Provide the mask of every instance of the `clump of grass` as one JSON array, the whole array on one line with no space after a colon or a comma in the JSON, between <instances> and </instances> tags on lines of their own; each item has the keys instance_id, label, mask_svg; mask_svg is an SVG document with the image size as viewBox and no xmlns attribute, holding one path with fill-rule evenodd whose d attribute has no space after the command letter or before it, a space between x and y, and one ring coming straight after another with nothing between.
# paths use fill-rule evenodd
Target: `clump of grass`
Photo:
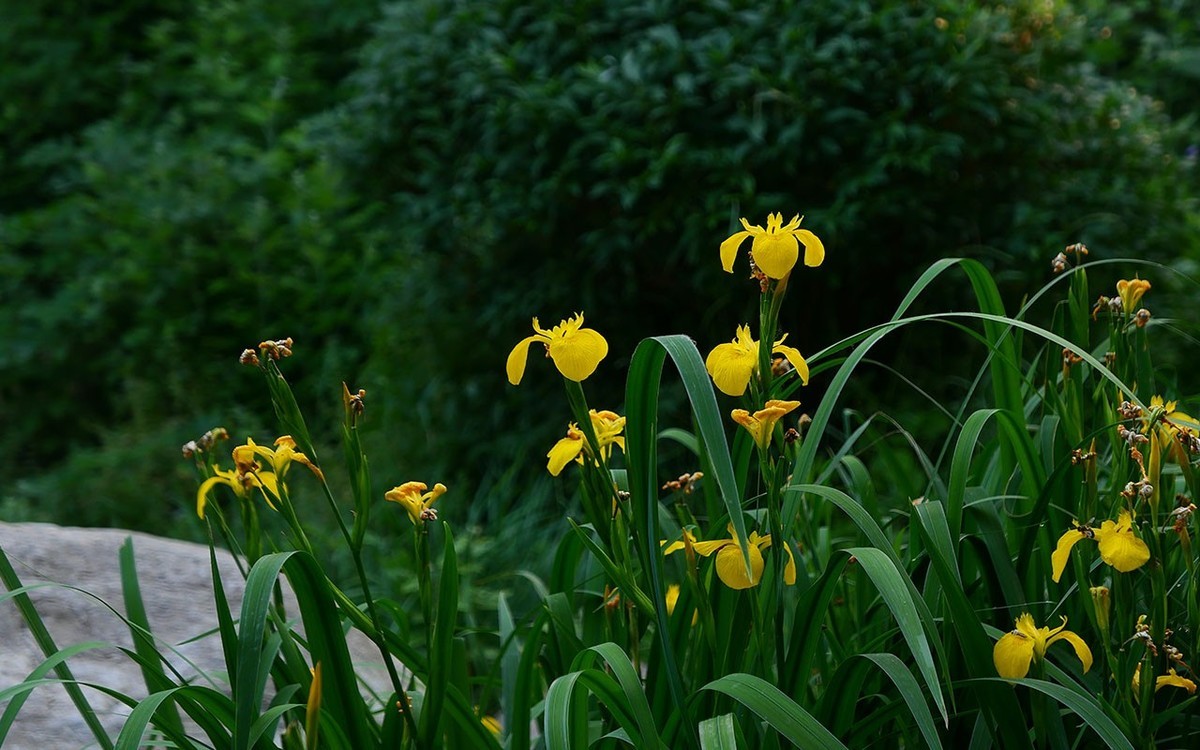
<instances>
[{"instance_id":1,"label":"clump of grass","mask_svg":"<svg viewBox=\"0 0 1200 750\"><path fill-rule=\"evenodd\" d=\"M344 387L341 433L348 497L335 494L283 370L292 340L264 341L241 358L265 377L281 437L234 446L230 462L217 432L189 445L200 479L196 513L246 562L247 594L237 619L217 593L231 694L180 683L164 672L143 617L130 618L151 697L138 702L116 746L136 748L150 726L179 747L662 748L858 746L1143 747L1179 743L1192 732L1196 686L1190 665L1200 644L1194 529L1200 426L1152 366L1156 350L1190 345L1145 308L1150 282L1133 277L1095 300L1088 275L1129 269L1134 262L1092 261L1078 244L1052 260L1053 277L1014 314L1006 311L992 276L975 260L947 259L930 266L900 302L891 320L810 354L777 327L793 273L817 273L825 252L818 236L776 213L763 228L746 223L720 246L720 262L731 271L747 239L758 319L729 322L733 337L703 354L686 334L647 337L630 356L624 404L590 405L584 381L611 376L601 324L578 314L520 340L505 363L510 383L539 388L548 370L526 367L529 349L540 344L563 381L562 438L547 451L547 472L578 487L579 513L560 526L507 524L490 544L553 552L548 575L521 574L521 594L492 569L461 575L478 550L461 549L439 510L471 493L388 467L392 490L377 498L358 432L368 394ZM914 329L979 354L957 400L932 404L949 426L941 441L925 444L885 413L887 402L847 404L848 388L877 343ZM369 533L384 512L408 518L406 532L386 544L411 546L397 590L380 591L365 554L381 541ZM366 633L390 669L391 696L364 699L345 646L346 627ZM977 310L912 314L914 302L956 281L971 286ZM688 424L660 423L663 378L681 383L692 414ZM290 486L299 481L317 486L328 511L293 504ZM352 561L333 577L318 561L331 539ZM282 575L296 592L299 612L287 613L275 591ZM927 371L898 378L905 386L948 377L931 361ZM0 697L25 695L50 667ZM673 452L669 474L659 460L660 443ZM477 616L494 601L495 621ZM262 708L268 682L277 698ZM311 533L332 520L336 533ZM21 583L0 567L11 590Z\"/></svg>"}]
</instances>

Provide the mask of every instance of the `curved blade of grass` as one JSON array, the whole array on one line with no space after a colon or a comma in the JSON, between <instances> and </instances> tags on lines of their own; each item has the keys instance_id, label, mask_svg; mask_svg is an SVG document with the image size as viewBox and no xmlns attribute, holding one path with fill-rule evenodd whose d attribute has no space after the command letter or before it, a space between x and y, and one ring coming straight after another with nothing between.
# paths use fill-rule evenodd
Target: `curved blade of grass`
<instances>
[{"instance_id":1,"label":"curved blade of grass","mask_svg":"<svg viewBox=\"0 0 1200 750\"><path fill-rule=\"evenodd\" d=\"M937 502L927 502L915 507L917 521L915 525L923 535L934 573L941 582L950 620L966 661L968 674L977 677L989 677L995 673L992 661L992 644L962 586L958 584L957 559L951 546L946 543L948 531L942 533L931 531L932 527L945 524L945 516ZM1011 691L998 690L991 686L985 686L978 692L978 702L983 712L990 720L986 726L1002 739L1001 746L1019 748L1030 746L1028 733L1012 719L1023 714Z\"/></svg>"},{"instance_id":2,"label":"curved blade of grass","mask_svg":"<svg viewBox=\"0 0 1200 750\"><path fill-rule=\"evenodd\" d=\"M234 743L236 748L248 748L251 728L258 715L263 700L261 678L270 664L265 658L264 639L267 617L274 585L285 563L294 552L282 552L261 557L252 567L247 578L239 621L237 671L233 678L233 690L235 702Z\"/></svg>"},{"instance_id":3,"label":"curved blade of grass","mask_svg":"<svg viewBox=\"0 0 1200 750\"><path fill-rule=\"evenodd\" d=\"M1080 717L1085 725L1092 729L1110 750L1133 750L1133 746L1094 698L1058 684L1046 681L1026 678L1018 679L1005 679L997 677L977 678L970 681L985 681L1023 685L1049 696Z\"/></svg>"},{"instance_id":4,"label":"curved blade of grass","mask_svg":"<svg viewBox=\"0 0 1200 750\"><path fill-rule=\"evenodd\" d=\"M920 672L944 721L948 726L949 720L941 684L934 661L930 642L939 643L936 630L927 633L917 602L919 598L910 591L911 581L895 561L882 550L872 547L858 547L845 550L857 559L858 563L871 579L897 622L902 636L908 645Z\"/></svg>"},{"instance_id":5,"label":"curved blade of grass","mask_svg":"<svg viewBox=\"0 0 1200 750\"><path fill-rule=\"evenodd\" d=\"M942 748L941 741L928 706L923 698L921 689L915 677L899 658L889 653L874 653L858 655L875 663L888 677L896 687L906 704L929 748Z\"/></svg>"},{"instance_id":6,"label":"curved blade of grass","mask_svg":"<svg viewBox=\"0 0 1200 750\"><path fill-rule=\"evenodd\" d=\"M452 533L448 523L443 522L443 552L442 569L440 573L437 609L431 640L430 677L426 682L426 689L418 730L423 747L434 747L437 743L440 722L447 688L450 684L451 667L458 610L458 571Z\"/></svg>"},{"instance_id":7,"label":"curved blade of grass","mask_svg":"<svg viewBox=\"0 0 1200 750\"><path fill-rule=\"evenodd\" d=\"M542 610L533 623L524 639L517 674L512 713L506 716L505 726L511 738L509 747L525 749L531 746L530 727L533 712L532 707L533 698L537 687L538 669L538 658L550 616L547 611Z\"/></svg>"},{"instance_id":8,"label":"curved blade of grass","mask_svg":"<svg viewBox=\"0 0 1200 750\"><path fill-rule=\"evenodd\" d=\"M739 750L740 746L737 740L735 721L732 714L727 713L701 722L699 728L699 737L702 750Z\"/></svg>"},{"instance_id":9,"label":"curved blade of grass","mask_svg":"<svg viewBox=\"0 0 1200 750\"><path fill-rule=\"evenodd\" d=\"M643 551L643 568L650 581L650 597L655 607L657 623L667 623L658 519L657 445L658 397L663 366L668 353L676 366L690 401L703 453L708 459L721 499L738 539L748 540L735 473L714 392L698 350L689 337L677 335L643 340L636 349L630 364L626 390L627 427L626 450L635 539L640 536L640 547ZM696 724L691 718L676 654L667 627L661 626L656 629L668 686L682 719L683 734L689 747L698 747ZM750 570L748 546L743 546L743 564Z\"/></svg>"},{"instance_id":10,"label":"curved blade of grass","mask_svg":"<svg viewBox=\"0 0 1200 750\"><path fill-rule=\"evenodd\" d=\"M52 667L76 708L101 748L108 750L113 749L113 743L98 719L94 710L76 683L75 679L65 661L60 661ZM11 596L44 656L50 658L60 651L41 619L27 594L22 593ZM9 591L22 588L21 582L3 549L0 547L0 580Z\"/></svg>"},{"instance_id":11,"label":"curved blade of grass","mask_svg":"<svg viewBox=\"0 0 1200 750\"><path fill-rule=\"evenodd\" d=\"M587 747L587 706L585 696L576 692L576 686L583 676L582 670L558 677L550 686L545 699L546 725L546 745L549 750L568 750Z\"/></svg>"},{"instance_id":12,"label":"curved blade of grass","mask_svg":"<svg viewBox=\"0 0 1200 750\"><path fill-rule=\"evenodd\" d=\"M60 650L44 660L32 670L21 684L29 683L46 684L59 684L57 680L45 681L45 676L55 669L58 664L65 662L73 656L80 653L98 648L109 648L111 644L93 641L73 645ZM5 739L30 693L32 687L27 691L14 695L8 703L0 720L0 747L2 747ZM4 701L4 697L0 697L0 702Z\"/></svg>"},{"instance_id":13,"label":"curved blade of grass","mask_svg":"<svg viewBox=\"0 0 1200 750\"><path fill-rule=\"evenodd\" d=\"M629 711L636 722L642 741L639 747L651 747L656 748L662 745L653 716L639 677L627 654L614 643L608 642L591 647L589 651L598 655L606 664L622 690Z\"/></svg>"},{"instance_id":14,"label":"curved blade of grass","mask_svg":"<svg viewBox=\"0 0 1200 750\"><path fill-rule=\"evenodd\" d=\"M127 537L119 549L119 567L123 598L134 648L141 658L141 669L148 694L165 686L171 684L162 667L163 659L155 645L147 613L141 595L135 561L132 537ZM159 726L169 734L184 735L183 725L175 704L168 704L157 720Z\"/></svg>"},{"instance_id":15,"label":"curved blade of grass","mask_svg":"<svg viewBox=\"0 0 1200 750\"><path fill-rule=\"evenodd\" d=\"M299 608L310 658L313 663L322 662L322 711L329 713L344 731L353 747L371 747L377 740L377 731L359 691L357 677L347 644L338 607L323 571L314 558L306 552L289 553L284 568Z\"/></svg>"},{"instance_id":16,"label":"curved blade of grass","mask_svg":"<svg viewBox=\"0 0 1200 750\"><path fill-rule=\"evenodd\" d=\"M720 692L736 700L762 719L786 739L801 748L821 748L825 750L847 750L839 740L798 704L771 684L753 675L738 673L725 676L706 685L702 689Z\"/></svg>"},{"instance_id":17,"label":"curved blade of grass","mask_svg":"<svg viewBox=\"0 0 1200 750\"><path fill-rule=\"evenodd\" d=\"M251 569L246 581L238 634L238 669L234 679L235 710L234 747L247 748L251 727L258 716L265 687L265 679L273 654L264 644L264 634L274 586L279 575L285 567L300 609L311 659L322 662L326 697L323 706L344 729L355 747L368 747L375 741L368 714L357 688L357 681L336 607L321 569L309 554L297 551L270 554L260 558Z\"/></svg>"},{"instance_id":18,"label":"curved blade of grass","mask_svg":"<svg viewBox=\"0 0 1200 750\"><path fill-rule=\"evenodd\" d=\"M823 642L823 631L828 608L840 584L842 573L849 559L849 555L834 555L822 573L812 585L801 594L795 610L805 615L795 617L786 657L784 673L780 675L781 687L786 693L797 695L802 686L806 685L811 673L811 666L817 650Z\"/></svg>"}]
</instances>

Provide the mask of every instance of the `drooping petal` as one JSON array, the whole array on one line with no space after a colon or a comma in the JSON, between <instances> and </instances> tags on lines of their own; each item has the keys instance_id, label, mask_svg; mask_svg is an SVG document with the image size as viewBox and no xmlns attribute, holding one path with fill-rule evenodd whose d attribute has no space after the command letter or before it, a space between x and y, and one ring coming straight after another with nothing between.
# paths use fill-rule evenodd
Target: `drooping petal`
<instances>
[{"instance_id":1,"label":"drooping petal","mask_svg":"<svg viewBox=\"0 0 1200 750\"><path fill-rule=\"evenodd\" d=\"M1120 572L1130 572L1144 565L1150 558L1150 551L1147 544L1134 534L1127 512L1122 512L1121 519L1116 523L1106 520L1096 532L1101 559Z\"/></svg>"},{"instance_id":2,"label":"drooping petal","mask_svg":"<svg viewBox=\"0 0 1200 750\"><path fill-rule=\"evenodd\" d=\"M1156 684L1155 688L1156 692L1161 688L1169 686L1176 687L1187 690L1188 694L1195 694L1197 687L1196 683L1189 679L1179 676L1174 669L1169 669L1167 675L1163 675L1156 678Z\"/></svg>"},{"instance_id":3,"label":"drooping petal","mask_svg":"<svg viewBox=\"0 0 1200 750\"><path fill-rule=\"evenodd\" d=\"M197 493L197 513L200 519L204 519L204 514L209 495L218 484L224 484L231 487L237 492L241 487L231 477L222 473L218 473L217 475L210 477L203 482L200 486Z\"/></svg>"},{"instance_id":4,"label":"drooping petal","mask_svg":"<svg viewBox=\"0 0 1200 750\"><path fill-rule=\"evenodd\" d=\"M1093 656L1091 651L1087 644L1076 634L1070 631L1060 629L1047 640L1047 646L1059 640L1064 640L1071 644L1082 665L1084 673L1088 672L1093 662Z\"/></svg>"},{"instance_id":5,"label":"drooping petal","mask_svg":"<svg viewBox=\"0 0 1200 750\"><path fill-rule=\"evenodd\" d=\"M400 504L406 510L414 524L418 522L423 506L421 496L427 489L427 485L422 482L408 482L385 493L385 500Z\"/></svg>"},{"instance_id":6,"label":"drooping petal","mask_svg":"<svg viewBox=\"0 0 1200 750\"><path fill-rule=\"evenodd\" d=\"M728 538L724 539L699 541L693 543L694 552L702 556L707 557L720 550L726 547L735 545L733 539ZM682 546L683 542L676 542Z\"/></svg>"},{"instance_id":7,"label":"drooping petal","mask_svg":"<svg viewBox=\"0 0 1200 750\"><path fill-rule=\"evenodd\" d=\"M663 555L665 556L685 548L688 543L694 544L696 543L694 535L689 530L685 529L680 540L675 541L668 545L666 540L662 540L659 545L663 547ZM722 540L727 543L730 540Z\"/></svg>"},{"instance_id":8,"label":"drooping petal","mask_svg":"<svg viewBox=\"0 0 1200 750\"><path fill-rule=\"evenodd\" d=\"M558 476L566 465L577 457L583 448L584 441L581 434L578 438L571 436L560 439L547 454L548 461L547 468L551 476Z\"/></svg>"},{"instance_id":9,"label":"drooping petal","mask_svg":"<svg viewBox=\"0 0 1200 750\"><path fill-rule=\"evenodd\" d=\"M514 385L518 385L523 377L528 355L528 347L535 342L544 339L539 336L531 336L524 339L514 347L508 356L506 363L506 371L509 382Z\"/></svg>"},{"instance_id":10,"label":"drooping petal","mask_svg":"<svg viewBox=\"0 0 1200 750\"><path fill-rule=\"evenodd\" d=\"M1073 546L1086 536L1081 532L1073 528L1063 534L1058 541L1056 548L1052 555L1052 578L1055 583L1059 581L1069 558L1069 554Z\"/></svg>"},{"instance_id":11,"label":"drooping petal","mask_svg":"<svg viewBox=\"0 0 1200 750\"><path fill-rule=\"evenodd\" d=\"M784 581L787 586L795 585L797 578L797 570L791 544L786 542L782 545L788 556L788 561L785 566L784 573Z\"/></svg>"},{"instance_id":12,"label":"drooping petal","mask_svg":"<svg viewBox=\"0 0 1200 750\"><path fill-rule=\"evenodd\" d=\"M740 396L745 393L757 362L757 353L737 343L719 344L711 351L706 359L705 365L717 388L727 395Z\"/></svg>"},{"instance_id":13,"label":"drooping petal","mask_svg":"<svg viewBox=\"0 0 1200 750\"><path fill-rule=\"evenodd\" d=\"M727 272L732 273L735 260L738 248L747 238L751 236L751 232L747 231L741 231L734 234L721 243L720 248L720 256L723 269Z\"/></svg>"},{"instance_id":14,"label":"drooping petal","mask_svg":"<svg viewBox=\"0 0 1200 750\"><path fill-rule=\"evenodd\" d=\"M773 346L772 353L782 354L793 367L804 385L808 384L810 374L809 367L804 359L798 349L778 342Z\"/></svg>"},{"instance_id":15,"label":"drooping petal","mask_svg":"<svg viewBox=\"0 0 1200 750\"><path fill-rule=\"evenodd\" d=\"M994 646L993 659L997 672L1001 677L1013 679L1025 677L1028 673L1034 654L1034 640L1020 631L1010 631L1000 638Z\"/></svg>"},{"instance_id":16,"label":"drooping petal","mask_svg":"<svg viewBox=\"0 0 1200 750\"><path fill-rule=\"evenodd\" d=\"M569 380L580 382L590 376L597 369L599 362L608 354L608 345L603 336L593 329L582 328L561 338L552 339L549 344L550 355L561 374Z\"/></svg>"},{"instance_id":17,"label":"drooping petal","mask_svg":"<svg viewBox=\"0 0 1200 750\"><path fill-rule=\"evenodd\" d=\"M746 429L751 435L755 443L760 449L765 449L769 445L771 434L769 430L765 429L767 426L754 415L744 409L734 409L731 413L731 417L733 421Z\"/></svg>"},{"instance_id":18,"label":"drooping petal","mask_svg":"<svg viewBox=\"0 0 1200 750\"><path fill-rule=\"evenodd\" d=\"M672 615L680 595L680 584L670 584L665 594L665 603L668 616Z\"/></svg>"},{"instance_id":19,"label":"drooping petal","mask_svg":"<svg viewBox=\"0 0 1200 750\"><path fill-rule=\"evenodd\" d=\"M799 245L796 237L790 233L776 233L770 232L754 237L751 250L754 262L765 275L773 279L781 279L787 276L795 266L799 256Z\"/></svg>"},{"instance_id":20,"label":"drooping petal","mask_svg":"<svg viewBox=\"0 0 1200 750\"><path fill-rule=\"evenodd\" d=\"M825 257L825 250L822 241L814 234L810 230L798 229L793 232L797 238L805 247L804 264L809 267L816 267L821 265Z\"/></svg>"},{"instance_id":21,"label":"drooping petal","mask_svg":"<svg viewBox=\"0 0 1200 750\"><path fill-rule=\"evenodd\" d=\"M762 554L757 545L748 545L751 570L751 575L747 577L747 572L741 549L735 544L727 544L717 554L715 563L717 575L724 584L733 589L738 590L750 588L758 584L761 578L764 565L764 560Z\"/></svg>"}]
</instances>

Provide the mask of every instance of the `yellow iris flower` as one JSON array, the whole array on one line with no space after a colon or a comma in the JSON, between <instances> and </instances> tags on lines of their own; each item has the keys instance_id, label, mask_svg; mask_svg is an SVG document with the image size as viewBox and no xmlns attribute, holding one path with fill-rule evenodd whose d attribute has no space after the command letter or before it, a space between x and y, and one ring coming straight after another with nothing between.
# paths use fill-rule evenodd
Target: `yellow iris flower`
<instances>
[{"instance_id":1,"label":"yellow iris flower","mask_svg":"<svg viewBox=\"0 0 1200 750\"><path fill-rule=\"evenodd\" d=\"M806 266L815 267L822 263L825 255L823 244L811 231L798 228L802 219L798 214L785 226L782 222L782 213L768 214L766 230L757 225L751 226L745 218L740 218L745 231L736 232L721 244L720 251L722 266L726 272L731 273L738 249L747 238L753 237L751 252L754 264L769 278L783 279L791 272L798 260L800 243L805 247L804 262Z\"/></svg>"},{"instance_id":2,"label":"yellow iris flower","mask_svg":"<svg viewBox=\"0 0 1200 750\"><path fill-rule=\"evenodd\" d=\"M1174 668L1168 668L1168 674L1156 677L1155 684L1155 692L1169 686L1184 689L1190 694L1195 694L1197 687L1196 683L1190 679L1178 675ZM1140 699L1141 671L1141 663L1136 666L1132 681L1132 685L1135 699Z\"/></svg>"},{"instance_id":3,"label":"yellow iris flower","mask_svg":"<svg viewBox=\"0 0 1200 750\"><path fill-rule=\"evenodd\" d=\"M770 444L775 426L782 417L795 409L800 405L800 401L768 400L762 409L757 411L752 414L744 409L736 409L732 411L731 416L734 421L749 431L760 450L765 450Z\"/></svg>"},{"instance_id":4,"label":"yellow iris flower","mask_svg":"<svg viewBox=\"0 0 1200 750\"><path fill-rule=\"evenodd\" d=\"M740 396L744 394L751 378L758 369L759 359L758 342L753 339L748 325L738 326L736 337L729 343L719 344L711 351L706 359L705 366L718 389L729 396ZM784 345L786 334L772 346L772 353L782 354L795 369L803 384L807 385L809 377L808 365L797 349Z\"/></svg>"},{"instance_id":5,"label":"yellow iris flower","mask_svg":"<svg viewBox=\"0 0 1200 750\"><path fill-rule=\"evenodd\" d=\"M1132 280L1119 280L1117 283L1117 291L1122 303L1123 308L1126 313L1133 314L1137 309L1139 303L1144 294L1151 289L1151 285L1149 281L1136 278Z\"/></svg>"},{"instance_id":6,"label":"yellow iris flower","mask_svg":"<svg viewBox=\"0 0 1200 750\"><path fill-rule=\"evenodd\" d=\"M323 481L323 473L305 454L297 450L295 440L289 435L283 435L275 441L276 450L258 445L248 437L246 444L233 448L232 455L236 469L228 471L215 468L214 476L207 478L200 486L197 493L197 514L202 520L210 493L219 485L225 485L232 489L239 499L249 499L252 489L258 489L270 507L275 510L274 500L281 499L280 486L292 462L304 464ZM260 465L258 457L265 459L267 467Z\"/></svg>"},{"instance_id":7,"label":"yellow iris flower","mask_svg":"<svg viewBox=\"0 0 1200 750\"><path fill-rule=\"evenodd\" d=\"M684 531L685 539L666 545L663 550L664 556L689 546L698 554L705 557L716 554L715 566L719 579L730 588L740 590L754 587L760 582L765 562L761 551L772 545L771 535L761 536L755 531L750 534L748 547L751 570L748 577L744 561L741 544L734 537L732 526L729 526L730 538L696 542L689 531ZM784 544L788 559L784 572L784 582L788 585L794 585L796 580L796 566L790 545Z\"/></svg>"},{"instance_id":8,"label":"yellow iris flower","mask_svg":"<svg viewBox=\"0 0 1200 750\"><path fill-rule=\"evenodd\" d=\"M1120 572L1130 572L1144 565L1150 559L1150 551L1147 545L1133 533L1133 515L1127 510L1121 510L1117 522L1105 520L1099 529L1092 529L1076 524L1061 536L1052 555L1052 578L1057 584L1065 568L1071 549L1076 543L1085 538L1093 539L1098 542L1100 557L1108 564Z\"/></svg>"},{"instance_id":9,"label":"yellow iris flower","mask_svg":"<svg viewBox=\"0 0 1200 750\"><path fill-rule=\"evenodd\" d=\"M535 335L524 339L514 347L507 358L506 369L509 382L514 385L519 384L523 376L528 355L528 347L535 342L543 342L549 356L563 376L572 381L581 382L592 374L608 351L608 344L601 334L592 329L583 328L583 313L578 313L572 318L564 320L549 330L542 329L536 317L531 320Z\"/></svg>"},{"instance_id":10,"label":"yellow iris flower","mask_svg":"<svg viewBox=\"0 0 1200 750\"><path fill-rule=\"evenodd\" d=\"M567 436L559 440L547 454L548 461L547 468L551 476L558 476L566 465L573 460L583 464L583 453L591 454L591 447L587 445L585 435L574 422L568 426ZM613 445L617 445L623 452L625 447L624 438L621 434L625 425L625 418L607 410L598 411L591 409L589 415L601 452L606 461L611 455Z\"/></svg>"},{"instance_id":11,"label":"yellow iris flower","mask_svg":"<svg viewBox=\"0 0 1200 750\"><path fill-rule=\"evenodd\" d=\"M441 495L448 491L446 486L437 482L431 491L424 482L409 481L385 493L385 500L400 504L408 513L414 525L419 525L432 517L431 507Z\"/></svg>"},{"instance_id":12,"label":"yellow iris flower","mask_svg":"<svg viewBox=\"0 0 1200 750\"><path fill-rule=\"evenodd\" d=\"M1165 446L1168 459L1180 464L1185 463L1189 460L1187 451L1178 439L1181 427L1194 431L1200 431L1200 421L1186 413L1178 410L1176 401L1165 401L1161 395L1156 395L1151 398L1148 410L1143 413L1142 422L1142 433L1157 433L1159 446Z\"/></svg>"},{"instance_id":13,"label":"yellow iris flower","mask_svg":"<svg viewBox=\"0 0 1200 750\"><path fill-rule=\"evenodd\" d=\"M1006 678L1022 678L1027 675L1031 664L1034 659L1042 660L1049 645L1064 639L1073 647L1085 673L1090 669L1093 659L1090 649L1084 641L1075 633L1065 630L1066 618L1062 618L1062 625L1052 630L1046 627L1037 628L1031 615L1024 612L1015 622L1015 629L1001 637L994 646L994 664L1000 676Z\"/></svg>"}]
</instances>

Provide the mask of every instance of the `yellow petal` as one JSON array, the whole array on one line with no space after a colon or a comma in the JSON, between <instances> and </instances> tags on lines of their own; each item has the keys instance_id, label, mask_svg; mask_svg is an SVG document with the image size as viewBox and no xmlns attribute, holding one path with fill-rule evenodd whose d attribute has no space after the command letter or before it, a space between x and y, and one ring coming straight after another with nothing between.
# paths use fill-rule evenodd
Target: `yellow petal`
<instances>
[{"instance_id":1,"label":"yellow petal","mask_svg":"<svg viewBox=\"0 0 1200 750\"><path fill-rule=\"evenodd\" d=\"M751 250L754 262L763 273L770 278L781 279L787 276L795 266L799 256L799 245L796 237L790 233L785 234L766 233L754 237Z\"/></svg>"},{"instance_id":2,"label":"yellow petal","mask_svg":"<svg viewBox=\"0 0 1200 750\"><path fill-rule=\"evenodd\" d=\"M1068 560L1071 548L1086 535L1075 529L1070 529L1061 536L1052 555L1052 578L1055 583L1059 582Z\"/></svg>"},{"instance_id":3,"label":"yellow petal","mask_svg":"<svg viewBox=\"0 0 1200 750\"><path fill-rule=\"evenodd\" d=\"M801 355L798 349L778 343L776 343L771 351L774 353L782 354L793 367L804 385L808 384L810 372L807 364L805 360Z\"/></svg>"},{"instance_id":4,"label":"yellow petal","mask_svg":"<svg viewBox=\"0 0 1200 750\"><path fill-rule=\"evenodd\" d=\"M690 530L684 529L682 535L681 539L674 542L668 545L666 540L661 540L660 545L663 549L663 555L665 556L684 548L689 544L695 545L696 541L694 536Z\"/></svg>"},{"instance_id":5,"label":"yellow petal","mask_svg":"<svg viewBox=\"0 0 1200 750\"><path fill-rule=\"evenodd\" d=\"M678 583L669 585L665 595L665 604L668 616L672 615L677 603L680 593L680 587Z\"/></svg>"},{"instance_id":6,"label":"yellow petal","mask_svg":"<svg viewBox=\"0 0 1200 750\"><path fill-rule=\"evenodd\" d=\"M1071 644L1081 662L1084 673L1088 672L1093 662L1093 657L1089 647L1078 635L1070 631L1064 630L1060 630L1048 639L1047 646L1059 640L1064 640Z\"/></svg>"},{"instance_id":7,"label":"yellow petal","mask_svg":"<svg viewBox=\"0 0 1200 750\"><path fill-rule=\"evenodd\" d=\"M736 343L719 344L711 351L706 359L705 365L717 388L727 395L740 396L745 393L757 362L757 354Z\"/></svg>"},{"instance_id":8,"label":"yellow petal","mask_svg":"<svg viewBox=\"0 0 1200 750\"><path fill-rule=\"evenodd\" d=\"M1188 694L1194 694L1197 688L1196 684L1192 680L1179 676L1174 669L1169 669L1168 675L1160 676L1156 678L1156 691L1167 686L1172 686L1187 690Z\"/></svg>"},{"instance_id":9,"label":"yellow petal","mask_svg":"<svg viewBox=\"0 0 1200 750\"><path fill-rule=\"evenodd\" d=\"M786 585L795 585L797 578L797 570L791 544L785 542L783 546L789 558L784 570L784 581Z\"/></svg>"},{"instance_id":10,"label":"yellow petal","mask_svg":"<svg viewBox=\"0 0 1200 750\"><path fill-rule=\"evenodd\" d=\"M814 234L808 230L798 229L793 232L797 238L805 247L804 264L809 267L816 267L821 265L825 256L825 250L822 241Z\"/></svg>"},{"instance_id":11,"label":"yellow petal","mask_svg":"<svg viewBox=\"0 0 1200 750\"><path fill-rule=\"evenodd\" d=\"M1150 558L1150 551L1147 545L1133 533L1131 528L1121 526L1110 521L1106 521L1096 533L1101 558L1107 563L1120 572L1130 572L1144 565Z\"/></svg>"},{"instance_id":12,"label":"yellow petal","mask_svg":"<svg viewBox=\"0 0 1200 750\"><path fill-rule=\"evenodd\" d=\"M518 385L523 377L526 365L528 354L528 347L536 341L540 340L540 336L531 336L524 339L514 347L508 356L506 364L506 370L509 382L514 385Z\"/></svg>"},{"instance_id":13,"label":"yellow petal","mask_svg":"<svg viewBox=\"0 0 1200 750\"><path fill-rule=\"evenodd\" d=\"M197 513L200 519L204 519L204 514L209 495L213 489L218 484L224 484L233 488L237 491L239 488L229 477L219 474L206 479L200 486L197 493Z\"/></svg>"},{"instance_id":14,"label":"yellow petal","mask_svg":"<svg viewBox=\"0 0 1200 750\"><path fill-rule=\"evenodd\" d=\"M745 239L751 236L751 232L747 231L742 231L734 234L721 243L720 250L721 261L723 269L727 272L732 273L738 247L743 243Z\"/></svg>"},{"instance_id":15,"label":"yellow petal","mask_svg":"<svg viewBox=\"0 0 1200 750\"><path fill-rule=\"evenodd\" d=\"M566 437L559 440L547 454L548 461L547 468L551 476L558 476L566 465L577 457L583 448L583 438Z\"/></svg>"},{"instance_id":16,"label":"yellow petal","mask_svg":"<svg viewBox=\"0 0 1200 750\"><path fill-rule=\"evenodd\" d=\"M561 374L569 380L580 382L590 376L596 369L600 361L607 355L608 345L603 336L594 330L583 328L563 337L551 340L549 346L550 355Z\"/></svg>"},{"instance_id":17,"label":"yellow petal","mask_svg":"<svg viewBox=\"0 0 1200 750\"><path fill-rule=\"evenodd\" d=\"M731 588L737 590L747 589L757 585L761 577L764 566L763 555L756 545L748 545L751 570L751 576L747 578L747 572L741 549L735 544L728 544L717 553L715 565L717 574L721 581Z\"/></svg>"},{"instance_id":18,"label":"yellow petal","mask_svg":"<svg viewBox=\"0 0 1200 750\"><path fill-rule=\"evenodd\" d=\"M1000 638L994 646L993 657L994 664L998 673L1001 677L1013 679L1025 677L1028 673L1034 652L1034 640L1020 631L1011 631Z\"/></svg>"},{"instance_id":19,"label":"yellow petal","mask_svg":"<svg viewBox=\"0 0 1200 750\"><path fill-rule=\"evenodd\" d=\"M693 547L695 552L700 555L706 557L728 546L734 546L734 540L726 539L713 540L694 542ZM680 542L678 544L682 545L684 543Z\"/></svg>"}]
</instances>

